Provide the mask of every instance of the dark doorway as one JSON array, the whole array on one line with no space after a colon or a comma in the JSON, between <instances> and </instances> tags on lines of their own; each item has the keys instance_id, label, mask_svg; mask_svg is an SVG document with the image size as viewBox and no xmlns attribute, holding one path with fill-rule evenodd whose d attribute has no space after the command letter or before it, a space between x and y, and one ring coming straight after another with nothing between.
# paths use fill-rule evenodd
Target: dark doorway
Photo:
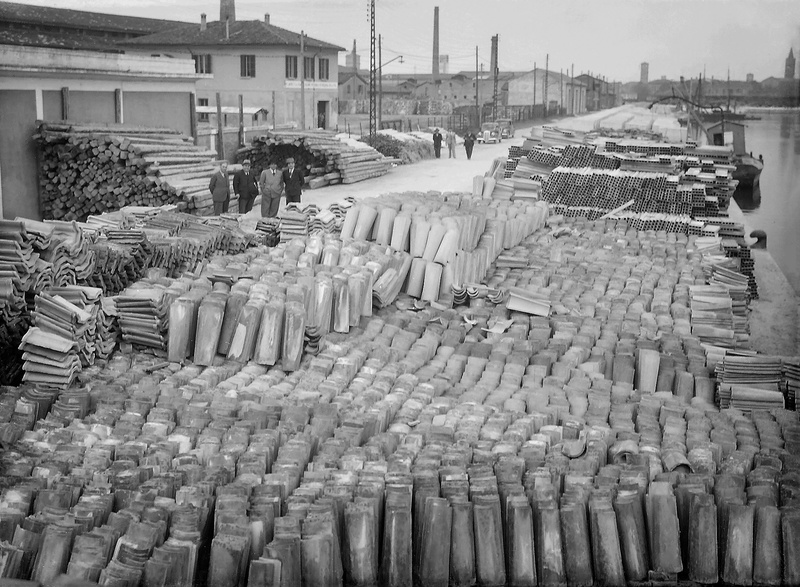
<instances>
[{"instance_id":1,"label":"dark doorway","mask_svg":"<svg viewBox=\"0 0 800 587\"><path fill-rule=\"evenodd\" d=\"M327 101L319 101L317 104L317 128L326 128L327 120L326 116L329 102Z\"/></svg>"}]
</instances>

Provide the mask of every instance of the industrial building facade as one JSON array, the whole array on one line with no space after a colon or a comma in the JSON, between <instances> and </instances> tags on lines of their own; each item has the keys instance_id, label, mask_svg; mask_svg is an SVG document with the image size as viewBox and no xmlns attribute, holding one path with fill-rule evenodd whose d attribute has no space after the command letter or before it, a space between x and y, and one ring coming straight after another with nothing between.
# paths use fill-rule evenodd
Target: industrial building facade
<instances>
[{"instance_id":1,"label":"industrial building facade","mask_svg":"<svg viewBox=\"0 0 800 587\"><path fill-rule=\"evenodd\" d=\"M0 45L0 168L0 212L4 218L26 217L40 218L39 207L36 149L31 138L35 131L37 120L66 120L79 123L120 123L145 126L164 126L192 134L195 83L197 79L192 61L109 53Z\"/></svg>"},{"instance_id":2,"label":"industrial building facade","mask_svg":"<svg viewBox=\"0 0 800 587\"><path fill-rule=\"evenodd\" d=\"M123 43L127 52L194 60L197 74L204 74L197 82L198 107L215 107L218 93L221 107L238 107L240 94L244 106L268 110L268 124L301 128L331 128L336 125L338 112L338 54L343 48L306 36L301 47L301 34L271 25L268 14L261 20L237 21L233 20L206 22L204 14L200 23L129 40Z\"/></svg>"}]
</instances>

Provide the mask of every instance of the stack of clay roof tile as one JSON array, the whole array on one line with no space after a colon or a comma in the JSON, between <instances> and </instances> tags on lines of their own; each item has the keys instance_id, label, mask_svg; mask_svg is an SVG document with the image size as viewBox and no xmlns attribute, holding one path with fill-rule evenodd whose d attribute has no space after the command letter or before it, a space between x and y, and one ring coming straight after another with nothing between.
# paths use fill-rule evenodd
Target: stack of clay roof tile
<instances>
[{"instance_id":1,"label":"stack of clay roof tile","mask_svg":"<svg viewBox=\"0 0 800 587\"><path fill-rule=\"evenodd\" d=\"M23 337L20 347L25 362L23 366L25 372L23 380L44 388L65 389L72 383L83 365L91 364L94 360L97 306L100 294L99 290L58 289L52 294L45 291L36 296L35 309L32 315L34 325ZM61 296L58 292L63 292L83 305L82 300L86 300L87 310Z\"/></svg>"},{"instance_id":2,"label":"stack of clay roof tile","mask_svg":"<svg viewBox=\"0 0 800 587\"><path fill-rule=\"evenodd\" d=\"M282 243L290 241L295 238L308 236L309 232L310 218L309 214L303 211L286 208L279 213L279 224L280 238Z\"/></svg>"},{"instance_id":3,"label":"stack of clay roof tile","mask_svg":"<svg viewBox=\"0 0 800 587\"><path fill-rule=\"evenodd\" d=\"M717 388L717 400L722 408L732 407L746 411L761 409L765 410L777 407L784 408L785 399L780 387L783 363L780 358L767 356L741 356L729 352L716 366Z\"/></svg>"},{"instance_id":4,"label":"stack of clay roof tile","mask_svg":"<svg viewBox=\"0 0 800 587\"><path fill-rule=\"evenodd\" d=\"M133 345L162 351L166 351L169 311L169 305L175 296L171 295L162 281L164 273L163 270L159 278L156 271L153 279L145 279L138 281L127 288L115 297L115 305L122 340Z\"/></svg>"}]
</instances>

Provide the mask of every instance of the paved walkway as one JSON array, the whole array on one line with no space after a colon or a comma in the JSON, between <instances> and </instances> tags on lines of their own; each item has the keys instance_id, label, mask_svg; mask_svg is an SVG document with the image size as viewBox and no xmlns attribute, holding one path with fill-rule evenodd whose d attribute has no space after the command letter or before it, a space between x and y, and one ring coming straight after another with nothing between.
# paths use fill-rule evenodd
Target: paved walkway
<instances>
[{"instance_id":1,"label":"paved walkway","mask_svg":"<svg viewBox=\"0 0 800 587\"><path fill-rule=\"evenodd\" d=\"M409 165L398 165L383 176L366 180L352 184L339 184L316 189L307 189L303 192L302 201L326 207L349 196L359 199L390 193L412 191L471 192L473 179L477 175L483 176L496 157L507 157L509 147L513 145L522 145L525 136L530 134L530 126L516 131L515 137L498 144L475 144L471 160L467 160L463 146L458 146L455 159L448 159L447 150L443 149L442 158L425 160ZM249 214L258 214L255 210Z\"/></svg>"}]
</instances>

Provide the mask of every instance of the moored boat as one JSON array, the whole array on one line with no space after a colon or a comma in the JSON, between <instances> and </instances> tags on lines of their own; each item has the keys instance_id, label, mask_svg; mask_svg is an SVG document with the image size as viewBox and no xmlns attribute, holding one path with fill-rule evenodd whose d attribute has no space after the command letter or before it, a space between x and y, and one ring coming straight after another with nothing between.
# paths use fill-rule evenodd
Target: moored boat
<instances>
[{"instance_id":1,"label":"moored boat","mask_svg":"<svg viewBox=\"0 0 800 587\"><path fill-rule=\"evenodd\" d=\"M732 173L732 177L739 181L740 185L751 187L759 185L760 176L764 166L763 161L748 154L738 155L733 159L737 169Z\"/></svg>"}]
</instances>

